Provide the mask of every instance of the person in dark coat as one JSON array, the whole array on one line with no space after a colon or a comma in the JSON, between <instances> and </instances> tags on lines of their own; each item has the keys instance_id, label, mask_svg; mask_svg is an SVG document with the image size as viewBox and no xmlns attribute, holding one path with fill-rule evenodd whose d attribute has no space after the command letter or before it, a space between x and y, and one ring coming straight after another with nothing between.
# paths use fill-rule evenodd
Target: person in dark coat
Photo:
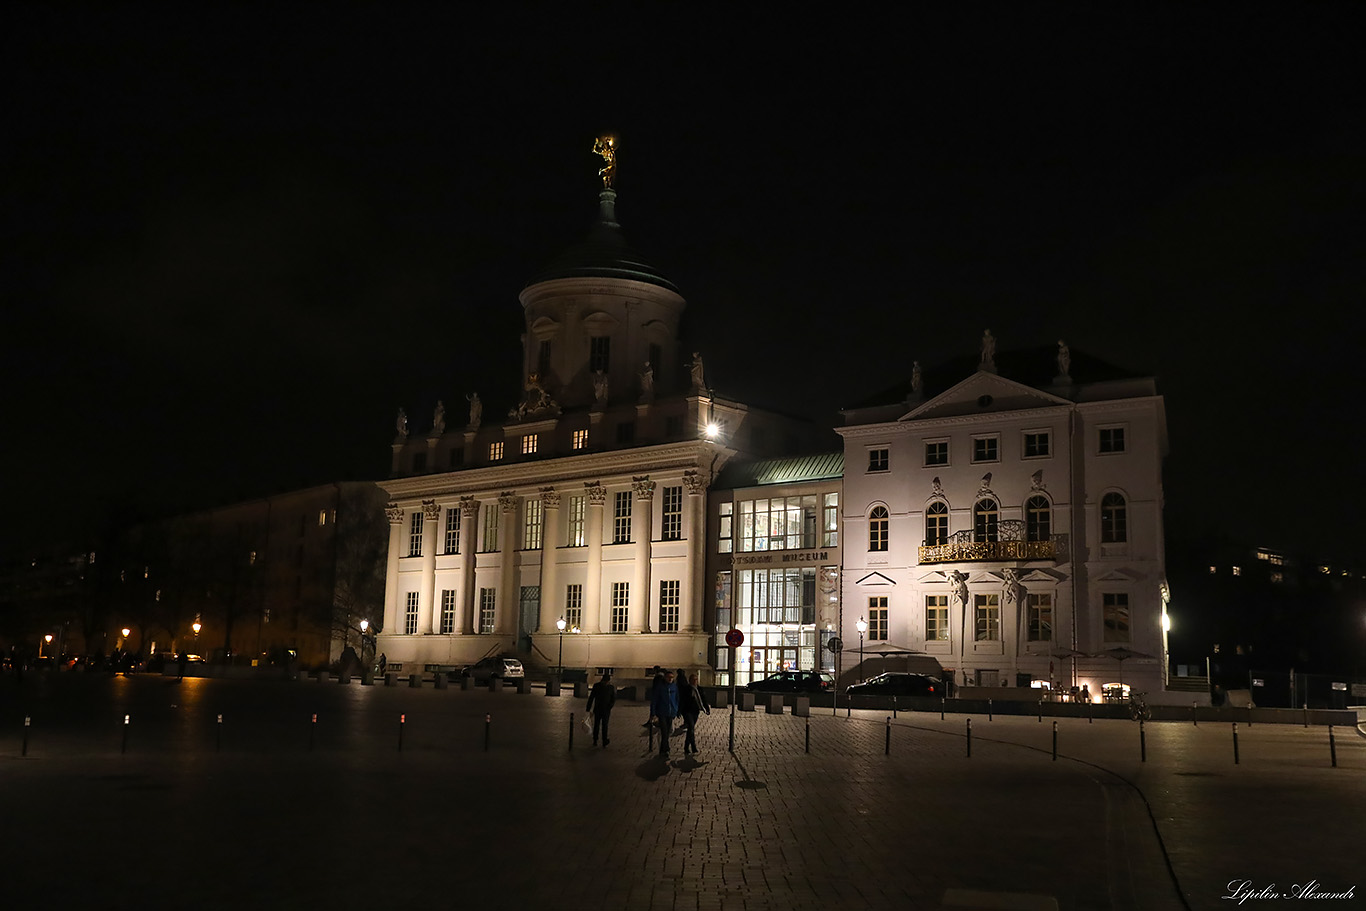
<instances>
[{"instance_id":1,"label":"person in dark coat","mask_svg":"<svg viewBox=\"0 0 1366 911\"><path fill-rule=\"evenodd\" d=\"M660 732L660 757L668 757L670 752L669 743L670 729L678 713L678 691L672 670L656 675L651 694L651 720L658 724Z\"/></svg>"},{"instance_id":2,"label":"person in dark coat","mask_svg":"<svg viewBox=\"0 0 1366 911\"><path fill-rule=\"evenodd\" d=\"M696 754L698 750L695 738L695 726L700 713L710 714L710 708L706 701L705 695L698 686L698 675L694 673L687 678L687 682L680 686L679 695L679 708L684 720L685 732L685 754L690 752Z\"/></svg>"},{"instance_id":3,"label":"person in dark coat","mask_svg":"<svg viewBox=\"0 0 1366 911\"><path fill-rule=\"evenodd\" d=\"M608 730L611 712L616 698L616 692L609 673L604 673L601 680L593 686L590 692L586 708L593 714L593 726L592 733L594 746L598 744L600 734L603 747L607 746L610 742Z\"/></svg>"}]
</instances>

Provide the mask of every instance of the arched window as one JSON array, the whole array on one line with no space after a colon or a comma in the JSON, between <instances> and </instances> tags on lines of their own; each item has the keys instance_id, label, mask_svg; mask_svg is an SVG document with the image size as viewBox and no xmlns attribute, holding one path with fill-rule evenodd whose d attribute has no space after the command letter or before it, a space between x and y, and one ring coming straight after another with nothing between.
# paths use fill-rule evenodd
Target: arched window
<instances>
[{"instance_id":1,"label":"arched window","mask_svg":"<svg viewBox=\"0 0 1366 911\"><path fill-rule=\"evenodd\" d=\"M1117 493L1108 493L1103 496L1101 503L1101 543L1118 543L1127 542L1127 511L1126 502L1123 496Z\"/></svg>"},{"instance_id":2,"label":"arched window","mask_svg":"<svg viewBox=\"0 0 1366 911\"><path fill-rule=\"evenodd\" d=\"M994 499L984 498L976 503L974 510L974 532L973 541L978 542L997 542L999 538L999 507Z\"/></svg>"},{"instance_id":3,"label":"arched window","mask_svg":"<svg viewBox=\"0 0 1366 911\"><path fill-rule=\"evenodd\" d=\"M947 542L948 530L948 506L942 502L934 502L927 508L925 516L925 542L927 546L943 545Z\"/></svg>"},{"instance_id":4,"label":"arched window","mask_svg":"<svg viewBox=\"0 0 1366 911\"><path fill-rule=\"evenodd\" d=\"M889 515L887 509L883 506L878 506L873 508L869 515L869 551L884 552L888 550L888 531Z\"/></svg>"},{"instance_id":5,"label":"arched window","mask_svg":"<svg viewBox=\"0 0 1366 911\"><path fill-rule=\"evenodd\" d=\"M1049 501L1044 496L1033 496L1025 504L1026 528L1026 540L1034 542L1049 541L1051 536L1051 507Z\"/></svg>"}]
</instances>

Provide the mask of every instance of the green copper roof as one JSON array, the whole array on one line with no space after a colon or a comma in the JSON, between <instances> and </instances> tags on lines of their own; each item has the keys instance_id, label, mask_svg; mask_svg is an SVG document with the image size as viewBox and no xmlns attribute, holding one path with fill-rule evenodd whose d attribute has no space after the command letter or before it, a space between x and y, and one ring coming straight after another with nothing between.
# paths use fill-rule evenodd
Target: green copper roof
<instances>
[{"instance_id":1,"label":"green copper roof","mask_svg":"<svg viewBox=\"0 0 1366 911\"><path fill-rule=\"evenodd\" d=\"M678 288L655 268L642 260L626 243L614 214L616 194L614 190L605 189L600 192L599 218L585 240L571 247L555 258L529 282L528 286L555 279L577 277L630 279L659 286L679 294Z\"/></svg>"},{"instance_id":2,"label":"green copper roof","mask_svg":"<svg viewBox=\"0 0 1366 911\"><path fill-rule=\"evenodd\" d=\"M844 452L820 454L754 461L728 463L719 474L713 487L717 489L735 489L786 483L796 483L823 480L842 479L844 467Z\"/></svg>"}]
</instances>

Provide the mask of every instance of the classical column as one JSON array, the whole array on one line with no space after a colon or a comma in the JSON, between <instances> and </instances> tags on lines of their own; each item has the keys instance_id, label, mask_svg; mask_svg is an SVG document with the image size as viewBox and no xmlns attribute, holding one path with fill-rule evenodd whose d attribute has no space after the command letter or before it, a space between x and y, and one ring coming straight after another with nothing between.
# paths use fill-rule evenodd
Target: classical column
<instances>
[{"instance_id":1,"label":"classical column","mask_svg":"<svg viewBox=\"0 0 1366 911\"><path fill-rule=\"evenodd\" d=\"M652 510L653 494L657 484L646 476L632 478L634 497L632 513L632 530L634 557L634 574L629 598L628 621L628 633L650 632L649 612L650 608Z\"/></svg>"},{"instance_id":2,"label":"classical column","mask_svg":"<svg viewBox=\"0 0 1366 911\"><path fill-rule=\"evenodd\" d=\"M422 500L423 520L422 561L422 571L419 587L419 634L430 634L434 632L434 602L435 568L437 526L440 512L439 507L434 500Z\"/></svg>"},{"instance_id":3,"label":"classical column","mask_svg":"<svg viewBox=\"0 0 1366 911\"><path fill-rule=\"evenodd\" d=\"M539 635L559 634L555 622L563 614L564 606L558 588L558 547L558 512L561 496L553 487L542 487L540 491L542 506L540 607Z\"/></svg>"},{"instance_id":4,"label":"classical column","mask_svg":"<svg viewBox=\"0 0 1366 911\"><path fill-rule=\"evenodd\" d=\"M607 490L598 482L585 483L585 490L588 498L587 535L588 556L584 589L584 617L586 633L599 633L603 631L602 615L603 609L601 591L603 516Z\"/></svg>"},{"instance_id":5,"label":"classical column","mask_svg":"<svg viewBox=\"0 0 1366 911\"><path fill-rule=\"evenodd\" d=\"M479 505L476 498L472 495L460 497L461 522L460 543L462 558L455 630L459 633L470 634L477 632L478 608L475 593L477 550L477 532Z\"/></svg>"},{"instance_id":6,"label":"classical column","mask_svg":"<svg viewBox=\"0 0 1366 911\"><path fill-rule=\"evenodd\" d=\"M684 511L682 534L687 543L687 562L680 594L680 615L679 626L681 633L702 633L701 621L705 613L700 602L708 590L705 578L706 552L707 546L705 504L705 482L697 470L684 471L683 480L687 493L687 506Z\"/></svg>"},{"instance_id":7,"label":"classical column","mask_svg":"<svg viewBox=\"0 0 1366 911\"><path fill-rule=\"evenodd\" d=\"M512 491L504 491L497 497L500 514L500 571L498 591L496 598L494 631L499 635L511 635L516 623L508 622L520 608L520 601L517 590L516 557L516 511L519 499Z\"/></svg>"},{"instance_id":8,"label":"classical column","mask_svg":"<svg viewBox=\"0 0 1366 911\"><path fill-rule=\"evenodd\" d=\"M394 502L386 505L386 513L390 526L389 544L387 557L383 614L381 632L392 635L401 632L398 628L398 579L404 524L404 510Z\"/></svg>"}]
</instances>

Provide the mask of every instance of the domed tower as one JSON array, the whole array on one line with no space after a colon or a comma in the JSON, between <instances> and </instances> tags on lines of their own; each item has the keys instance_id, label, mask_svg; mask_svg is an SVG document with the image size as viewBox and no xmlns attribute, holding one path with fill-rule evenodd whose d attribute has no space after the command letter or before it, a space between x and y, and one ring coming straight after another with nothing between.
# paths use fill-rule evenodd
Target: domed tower
<instances>
[{"instance_id":1,"label":"domed tower","mask_svg":"<svg viewBox=\"0 0 1366 911\"><path fill-rule=\"evenodd\" d=\"M679 321L686 304L675 285L628 246L615 215L616 192L612 185L616 141L604 136L594 149L609 162L603 169L598 218L587 237L552 260L519 294L525 315L524 381L536 374L541 384L562 407L604 406L609 402L637 401L643 393L668 395L682 389L682 359L677 342Z\"/></svg>"}]
</instances>

